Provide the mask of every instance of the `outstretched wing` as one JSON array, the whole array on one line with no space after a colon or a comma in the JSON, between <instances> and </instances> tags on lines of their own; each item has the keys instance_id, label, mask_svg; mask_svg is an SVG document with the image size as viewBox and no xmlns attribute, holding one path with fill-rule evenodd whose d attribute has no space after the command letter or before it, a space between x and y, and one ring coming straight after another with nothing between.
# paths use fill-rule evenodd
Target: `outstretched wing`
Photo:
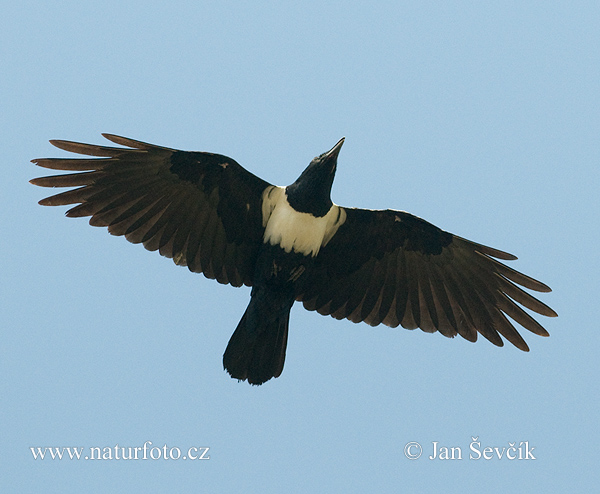
<instances>
[{"instance_id":1,"label":"outstretched wing","mask_svg":"<svg viewBox=\"0 0 600 494\"><path fill-rule=\"evenodd\" d=\"M174 261L221 283L237 286L252 284L255 259L263 237L261 194L269 184L246 170L231 158L213 153L179 151L109 134L103 134L108 140L128 148L108 147L59 140L49 141L55 146L66 151L100 158L64 159L47 158L32 160L39 166L51 169L78 172L32 179L30 183L45 187L78 187L74 189L40 200L40 204L53 206L79 204L66 212L69 217L91 216L90 224L94 226L106 226L111 234L125 236L131 243L142 243L149 251L157 250Z\"/></svg>"},{"instance_id":2,"label":"outstretched wing","mask_svg":"<svg viewBox=\"0 0 600 494\"><path fill-rule=\"evenodd\" d=\"M346 318L354 322L364 321L373 326L381 323L394 327L401 325L408 329L420 328L428 333L438 331L449 338L459 334L469 341L476 341L478 332L497 346L504 345L499 333L521 350L528 351L528 346L506 316L538 335L548 336L546 330L517 304L546 316L557 316L553 310L517 286L541 292L551 291L548 286L510 268L494 259L515 260L515 256L450 234L419 218L404 212L389 210L370 210L345 208L347 218L330 241L321 249L311 270L307 271L297 296L306 308L339 319Z\"/></svg>"}]
</instances>

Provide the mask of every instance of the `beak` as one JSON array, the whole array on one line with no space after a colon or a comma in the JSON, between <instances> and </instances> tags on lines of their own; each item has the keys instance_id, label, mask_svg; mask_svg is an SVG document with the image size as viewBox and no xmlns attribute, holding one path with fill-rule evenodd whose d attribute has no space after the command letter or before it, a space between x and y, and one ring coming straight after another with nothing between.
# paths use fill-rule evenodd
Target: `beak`
<instances>
[{"instance_id":1,"label":"beak","mask_svg":"<svg viewBox=\"0 0 600 494\"><path fill-rule=\"evenodd\" d=\"M345 137L342 137L335 145L332 149L325 153L325 156L327 160L332 159L337 160L337 157L345 140Z\"/></svg>"}]
</instances>

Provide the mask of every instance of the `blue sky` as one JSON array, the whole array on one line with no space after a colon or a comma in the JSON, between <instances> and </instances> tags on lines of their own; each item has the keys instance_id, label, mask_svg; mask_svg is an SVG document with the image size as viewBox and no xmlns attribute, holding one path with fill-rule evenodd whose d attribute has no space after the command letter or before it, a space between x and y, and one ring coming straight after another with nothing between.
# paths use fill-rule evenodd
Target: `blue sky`
<instances>
[{"instance_id":1,"label":"blue sky","mask_svg":"<svg viewBox=\"0 0 600 494\"><path fill-rule=\"evenodd\" d=\"M4 492L186 492L386 492L545 491L589 491L597 484L598 414L598 287L600 112L600 9L595 2L267 2L44 2L24 0L5 7L0 22L2 173L2 255L0 372L2 379L0 488ZM520 259L510 265L552 286L553 292L541 297L559 313L559 318L542 320L551 338L522 333L532 352L405 330L351 324L293 308L286 364L282 376L258 388L234 381L222 371L221 355L247 304L250 289L225 287L175 266L170 260L63 215L65 208L43 208L36 203L47 191L29 185L27 180L45 173L28 162L33 158L66 155L48 144L53 137L100 144L104 131L176 148L224 153L273 184L290 184L311 159L345 136L332 196L341 205L406 210L461 236L514 253ZM30 447L142 447L148 440L154 448L209 447L210 460L33 460ZM536 460L469 459L473 437L481 448L528 444ZM434 444L462 450L462 460L428 460ZM411 440L423 445L423 457L409 461L403 451Z\"/></svg>"}]
</instances>

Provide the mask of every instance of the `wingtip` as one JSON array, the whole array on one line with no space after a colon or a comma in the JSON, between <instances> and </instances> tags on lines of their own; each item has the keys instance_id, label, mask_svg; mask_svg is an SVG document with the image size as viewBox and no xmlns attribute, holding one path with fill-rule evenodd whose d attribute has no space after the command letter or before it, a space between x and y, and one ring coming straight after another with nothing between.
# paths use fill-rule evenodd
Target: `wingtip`
<instances>
[{"instance_id":1,"label":"wingtip","mask_svg":"<svg viewBox=\"0 0 600 494\"><path fill-rule=\"evenodd\" d=\"M131 148L133 150L144 151L152 149L165 151L172 152L177 150L170 148L156 145L146 142L117 135L110 133L100 133L104 138L114 143L127 148Z\"/></svg>"},{"instance_id":2,"label":"wingtip","mask_svg":"<svg viewBox=\"0 0 600 494\"><path fill-rule=\"evenodd\" d=\"M69 152L78 152L73 150L80 146L81 146L81 144L76 142L58 139L52 139L48 141L50 144L59 149Z\"/></svg>"},{"instance_id":3,"label":"wingtip","mask_svg":"<svg viewBox=\"0 0 600 494\"><path fill-rule=\"evenodd\" d=\"M495 258L507 261L514 261L519 259L516 255L497 249L491 248L486 246L489 253L488 255L490 255Z\"/></svg>"},{"instance_id":4,"label":"wingtip","mask_svg":"<svg viewBox=\"0 0 600 494\"><path fill-rule=\"evenodd\" d=\"M539 289L537 291L544 293L548 293L552 292L552 289L547 285L543 283L538 281L539 285Z\"/></svg>"},{"instance_id":5,"label":"wingtip","mask_svg":"<svg viewBox=\"0 0 600 494\"><path fill-rule=\"evenodd\" d=\"M132 147L132 143L137 142L133 140L125 137L110 133L101 133L102 137L103 137L113 143L129 147Z\"/></svg>"}]
</instances>

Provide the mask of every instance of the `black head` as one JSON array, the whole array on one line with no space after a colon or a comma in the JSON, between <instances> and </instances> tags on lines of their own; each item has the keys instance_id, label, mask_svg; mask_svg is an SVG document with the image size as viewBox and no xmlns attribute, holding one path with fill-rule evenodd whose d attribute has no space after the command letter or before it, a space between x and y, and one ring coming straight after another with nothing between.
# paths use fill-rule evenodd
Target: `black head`
<instances>
[{"instance_id":1,"label":"black head","mask_svg":"<svg viewBox=\"0 0 600 494\"><path fill-rule=\"evenodd\" d=\"M290 204L295 210L312 214L318 217L325 216L333 204L330 195L337 165L337 158L345 138L341 138L338 142L332 149L314 158L294 183L290 185L286 188L287 199Z\"/></svg>"}]
</instances>

